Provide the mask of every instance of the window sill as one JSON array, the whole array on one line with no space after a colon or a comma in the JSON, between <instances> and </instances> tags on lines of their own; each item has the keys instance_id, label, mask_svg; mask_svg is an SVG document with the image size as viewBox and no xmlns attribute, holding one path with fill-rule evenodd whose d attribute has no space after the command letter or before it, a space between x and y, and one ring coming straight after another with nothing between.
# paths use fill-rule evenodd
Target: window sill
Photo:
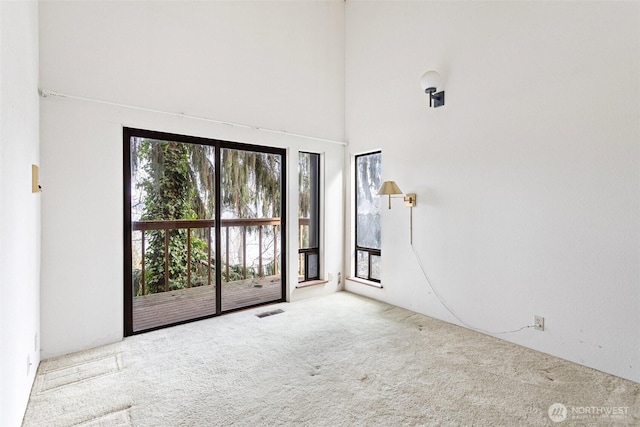
<instances>
[{"instance_id":1,"label":"window sill","mask_svg":"<svg viewBox=\"0 0 640 427\"><path fill-rule=\"evenodd\" d=\"M326 280L312 280L310 281L304 282L300 282L294 287L297 289L303 288L320 285L323 285L330 282Z\"/></svg>"},{"instance_id":2,"label":"window sill","mask_svg":"<svg viewBox=\"0 0 640 427\"><path fill-rule=\"evenodd\" d=\"M377 282L370 281L368 280L355 277L348 277L347 280L353 282L373 287L382 289L383 287L381 283Z\"/></svg>"}]
</instances>

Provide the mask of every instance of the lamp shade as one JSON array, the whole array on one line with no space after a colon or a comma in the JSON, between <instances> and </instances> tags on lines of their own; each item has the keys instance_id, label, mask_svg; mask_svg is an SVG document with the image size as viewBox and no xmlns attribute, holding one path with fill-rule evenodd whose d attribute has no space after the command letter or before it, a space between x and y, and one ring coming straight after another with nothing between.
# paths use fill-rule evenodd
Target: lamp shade
<instances>
[{"instance_id":1,"label":"lamp shade","mask_svg":"<svg viewBox=\"0 0 640 427\"><path fill-rule=\"evenodd\" d=\"M431 89L435 90L441 83L441 79L439 73L435 71L431 70L423 74L421 81L421 85L424 90Z\"/></svg>"},{"instance_id":2,"label":"lamp shade","mask_svg":"<svg viewBox=\"0 0 640 427\"><path fill-rule=\"evenodd\" d=\"M380 195L387 195L402 194L402 192L399 188L395 181L384 181L377 194Z\"/></svg>"}]
</instances>

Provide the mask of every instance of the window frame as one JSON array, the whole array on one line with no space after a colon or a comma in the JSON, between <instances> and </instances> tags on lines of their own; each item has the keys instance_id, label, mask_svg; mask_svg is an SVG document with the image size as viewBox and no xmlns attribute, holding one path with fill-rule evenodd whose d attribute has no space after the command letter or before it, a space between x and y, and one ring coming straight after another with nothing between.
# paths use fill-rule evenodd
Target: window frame
<instances>
[{"instance_id":1,"label":"window frame","mask_svg":"<svg viewBox=\"0 0 640 427\"><path fill-rule=\"evenodd\" d=\"M371 260L373 256L381 257L381 249L371 248L358 245L358 179L359 175L358 170L358 158L377 154L382 155L382 151L380 150L364 153L355 155L354 160L354 207L354 228L355 232L354 234L355 238L354 245L354 277L364 280L377 283L381 283L381 279L371 277L371 267L372 263ZM368 257L367 266L367 277L363 277L359 275L358 266L358 252L366 252Z\"/></svg>"},{"instance_id":2,"label":"window frame","mask_svg":"<svg viewBox=\"0 0 640 427\"><path fill-rule=\"evenodd\" d=\"M301 154L307 154L317 157L317 172L315 185L317 190L311 197L315 198L316 230L316 246L302 247L298 246L298 259L300 264L300 256L304 256L304 272L302 280L298 279L298 283L302 283L317 280L321 280L321 259L320 255L321 235L321 176L321 154L307 151L298 151L298 162ZM309 277L309 258L314 255L317 257L316 267L316 275ZM310 181L313 182L314 177L310 177ZM312 183L310 187L311 189L315 186ZM310 210L310 219L313 213ZM300 171L297 173L299 178ZM311 220L309 226L311 227ZM309 231L311 235L311 228ZM300 233L300 227L298 229Z\"/></svg>"}]
</instances>

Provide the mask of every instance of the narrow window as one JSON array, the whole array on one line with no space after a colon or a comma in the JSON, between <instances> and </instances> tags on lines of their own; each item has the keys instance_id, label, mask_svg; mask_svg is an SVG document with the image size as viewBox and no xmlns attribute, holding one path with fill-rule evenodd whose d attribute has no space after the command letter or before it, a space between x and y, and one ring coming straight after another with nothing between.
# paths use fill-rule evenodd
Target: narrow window
<instances>
[{"instance_id":1,"label":"narrow window","mask_svg":"<svg viewBox=\"0 0 640 427\"><path fill-rule=\"evenodd\" d=\"M298 179L299 183L299 262L298 282L320 279L319 246L320 224L320 193L319 189L320 177L320 154L300 152L298 165L299 169Z\"/></svg>"},{"instance_id":2,"label":"narrow window","mask_svg":"<svg viewBox=\"0 0 640 427\"><path fill-rule=\"evenodd\" d=\"M355 161L356 166L355 175L355 219L356 226L355 235L356 239L355 252L355 270L356 277L380 283L381 238L380 211L379 197L377 192L381 184L381 152L376 152L356 156Z\"/></svg>"}]
</instances>

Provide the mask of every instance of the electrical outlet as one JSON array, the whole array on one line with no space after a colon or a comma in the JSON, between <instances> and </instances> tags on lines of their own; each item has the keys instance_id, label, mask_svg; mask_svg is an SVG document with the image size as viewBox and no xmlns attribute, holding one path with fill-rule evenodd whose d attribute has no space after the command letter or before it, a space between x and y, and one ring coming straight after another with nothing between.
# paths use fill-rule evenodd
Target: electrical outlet
<instances>
[{"instance_id":1,"label":"electrical outlet","mask_svg":"<svg viewBox=\"0 0 640 427\"><path fill-rule=\"evenodd\" d=\"M534 329L542 331L544 331L544 317L535 315L534 318Z\"/></svg>"},{"instance_id":2,"label":"electrical outlet","mask_svg":"<svg viewBox=\"0 0 640 427\"><path fill-rule=\"evenodd\" d=\"M31 365L30 359L30 355L27 355L27 377L30 373Z\"/></svg>"}]
</instances>

